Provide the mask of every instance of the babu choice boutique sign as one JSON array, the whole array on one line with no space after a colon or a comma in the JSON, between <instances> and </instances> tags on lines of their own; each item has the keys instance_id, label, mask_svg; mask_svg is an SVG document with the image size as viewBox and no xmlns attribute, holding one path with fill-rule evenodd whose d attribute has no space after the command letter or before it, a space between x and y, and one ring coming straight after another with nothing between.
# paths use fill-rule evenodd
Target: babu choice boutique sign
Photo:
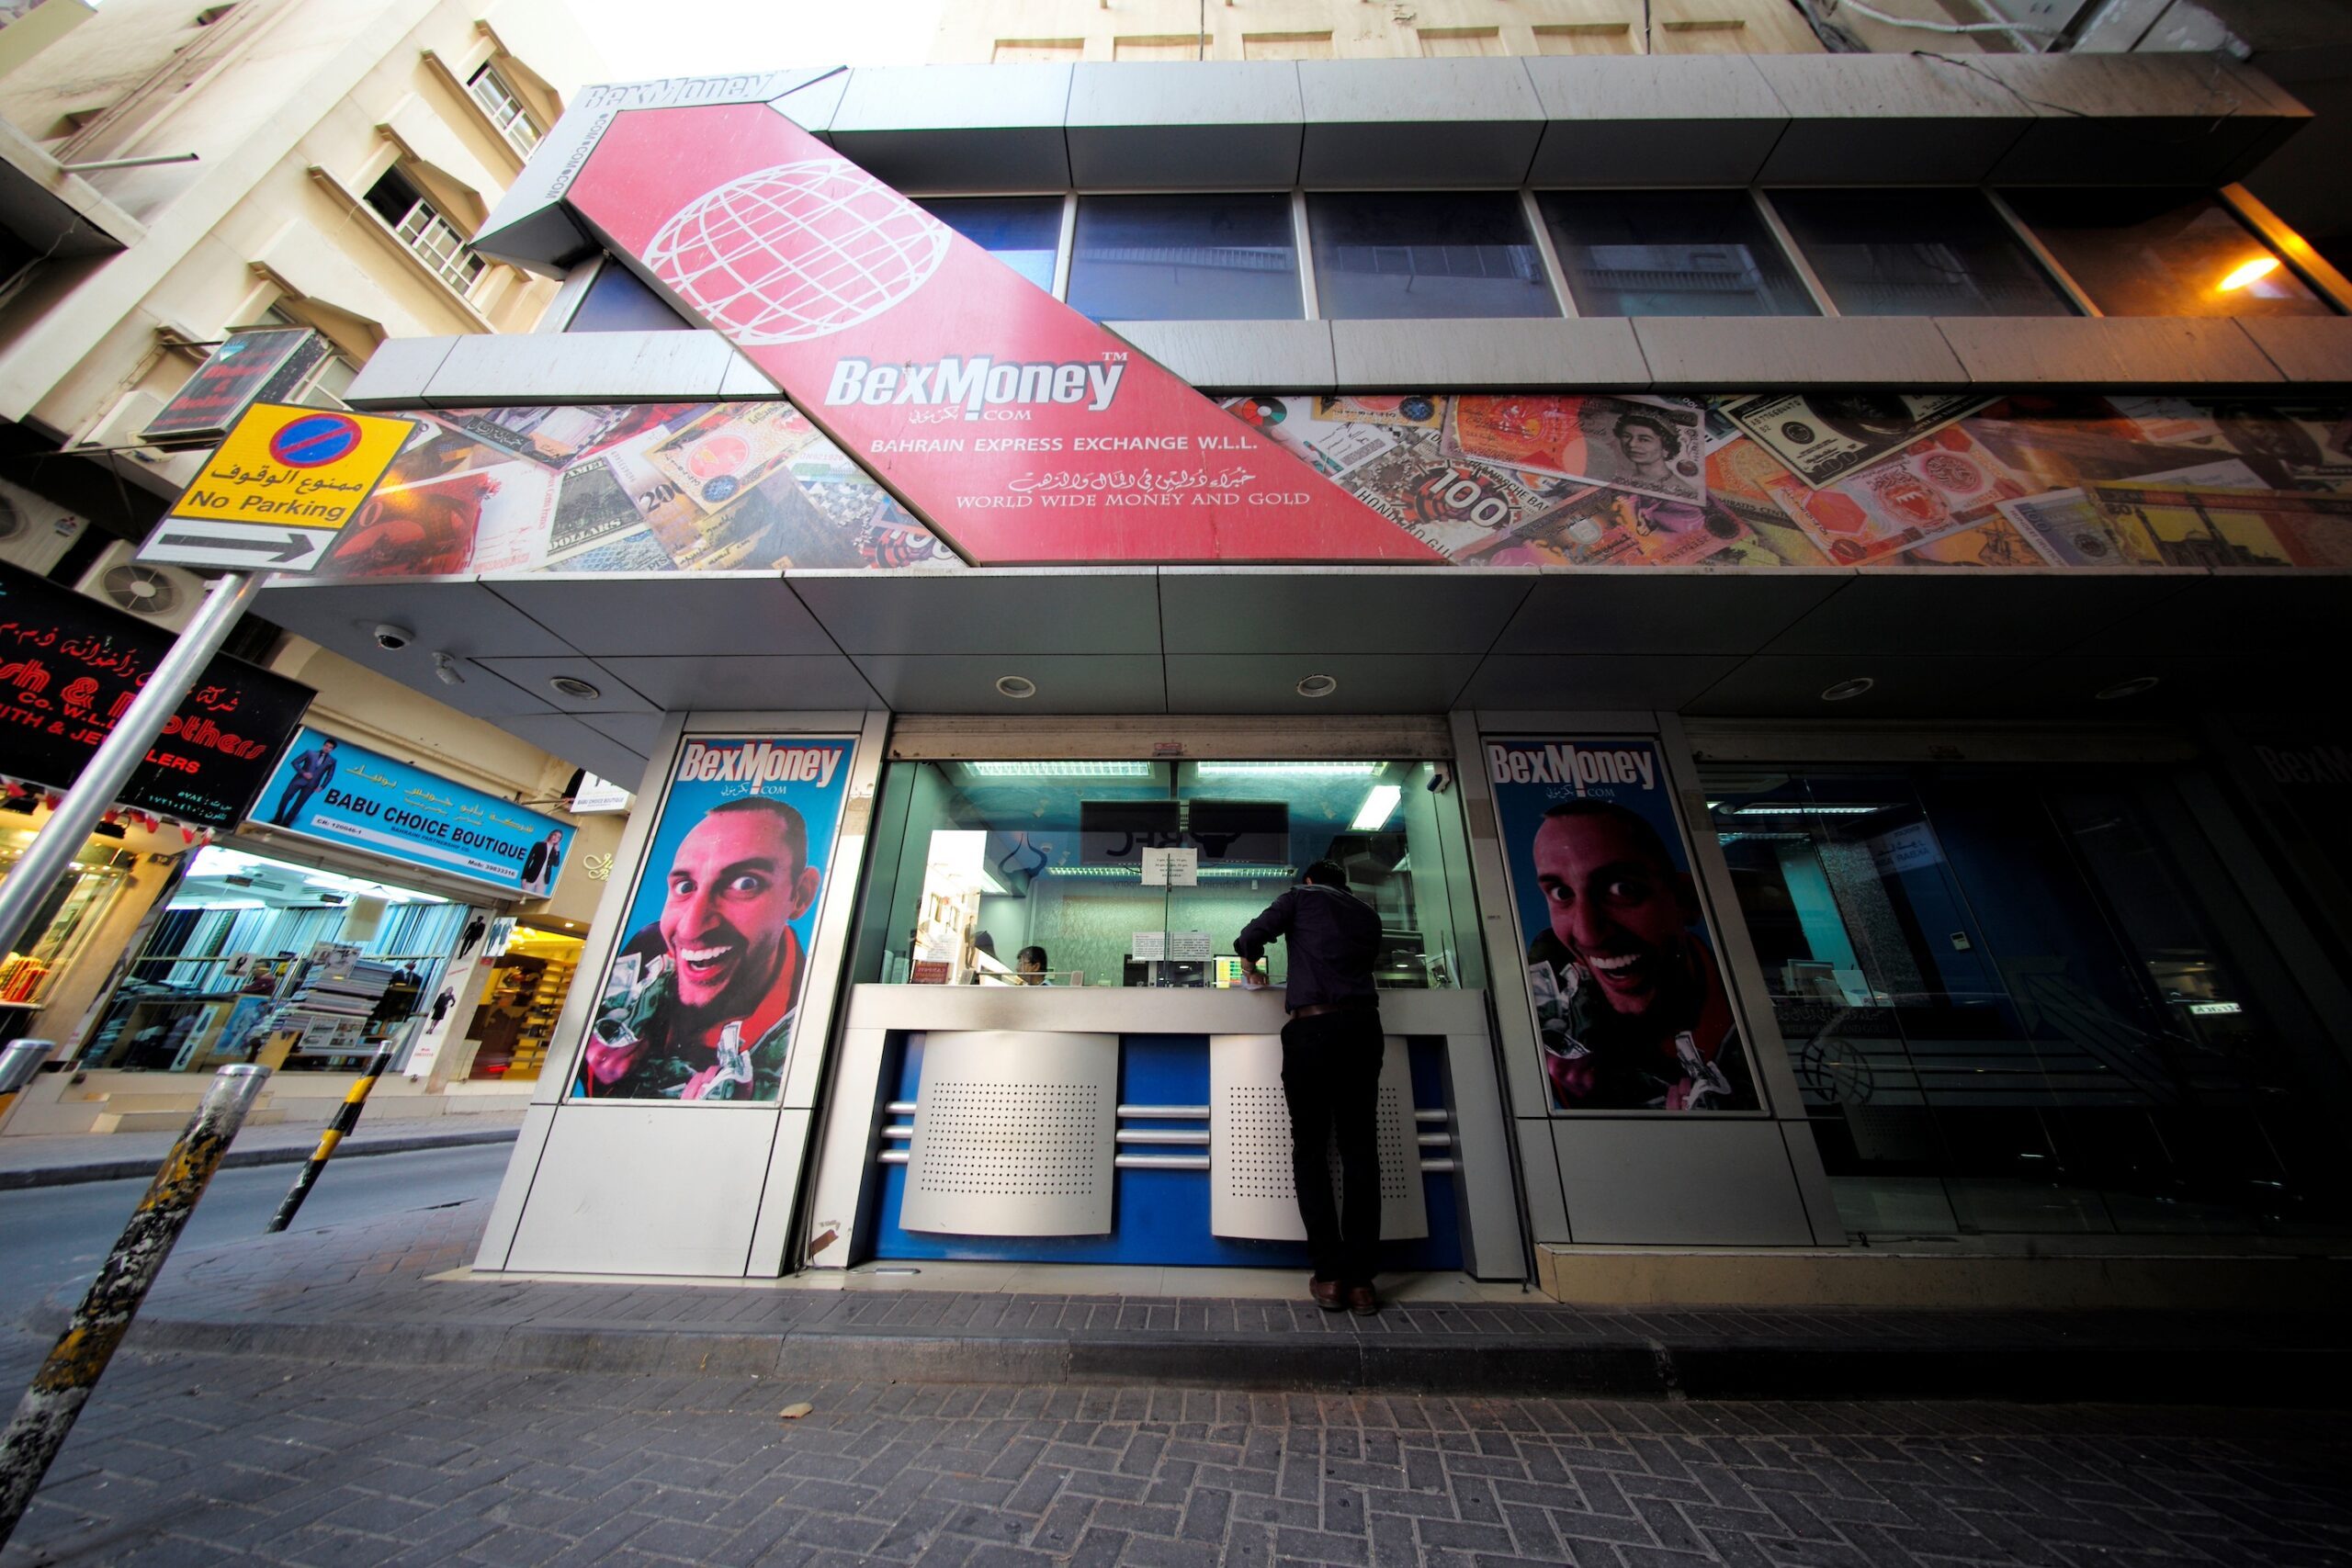
<instances>
[{"instance_id":1,"label":"babu choice boutique sign","mask_svg":"<svg viewBox=\"0 0 2352 1568\"><path fill-rule=\"evenodd\" d=\"M0 774L57 790L70 787L173 645L174 635L14 566L0 563ZM224 654L212 659L119 795L119 805L172 818L188 827L230 828L243 817L281 748L300 721L313 694L309 689Z\"/></svg>"},{"instance_id":2,"label":"babu choice boutique sign","mask_svg":"<svg viewBox=\"0 0 2352 1568\"><path fill-rule=\"evenodd\" d=\"M300 835L481 884L516 897L548 897L571 846L572 829L548 817L356 745L305 728L296 739L261 795L252 819Z\"/></svg>"},{"instance_id":3,"label":"babu choice boutique sign","mask_svg":"<svg viewBox=\"0 0 2352 1568\"><path fill-rule=\"evenodd\" d=\"M1181 379L1032 284L763 104L622 111L603 133L564 196L615 252L635 257L684 310L720 333L773 378L812 420L978 565L1107 561L1440 561L1435 552L1324 481L1303 461L1217 408Z\"/></svg>"}]
</instances>

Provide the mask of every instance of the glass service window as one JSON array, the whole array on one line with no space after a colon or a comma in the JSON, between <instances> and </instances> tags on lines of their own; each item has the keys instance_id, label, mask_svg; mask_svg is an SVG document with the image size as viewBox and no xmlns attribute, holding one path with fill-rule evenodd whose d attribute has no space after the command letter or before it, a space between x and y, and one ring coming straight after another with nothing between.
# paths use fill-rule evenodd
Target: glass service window
<instances>
[{"instance_id":1,"label":"glass service window","mask_svg":"<svg viewBox=\"0 0 2352 1568\"><path fill-rule=\"evenodd\" d=\"M1321 316L1329 319L1498 318L1555 316L1560 314L1516 194L1491 192L1429 193L1312 193L1306 199Z\"/></svg>"},{"instance_id":2,"label":"glass service window","mask_svg":"<svg viewBox=\"0 0 2352 1568\"><path fill-rule=\"evenodd\" d=\"M2025 246L1981 193L1962 188L1905 190L1781 190L1769 193L1770 200L1840 313L1856 316L2063 316L2075 313L2070 300L2034 262Z\"/></svg>"},{"instance_id":3,"label":"glass service window","mask_svg":"<svg viewBox=\"0 0 2352 1568\"><path fill-rule=\"evenodd\" d=\"M471 96L517 152L527 155L542 138L543 130L518 96L493 67L486 64L476 70L469 85Z\"/></svg>"},{"instance_id":4,"label":"glass service window","mask_svg":"<svg viewBox=\"0 0 2352 1568\"><path fill-rule=\"evenodd\" d=\"M1087 197L1079 202L1068 299L1071 306L1095 320L1297 320L1304 314L1290 200L1283 194Z\"/></svg>"},{"instance_id":5,"label":"glass service window","mask_svg":"<svg viewBox=\"0 0 2352 1568\"><path fill-rule=\"evenodd\" d=\"M2035 189L2004 193L2015 210L2103 313L2120 316L2329 315L2330 308L2224 205L2208 193L2175 189Z\"/></svg>"},{"instance_id":6,"label":"glass service window","mask_svg":"<svg viewBox=\"0 0 2352 1568\"><path fill-rule=\"evenodd\" d=\"M1816 315L1813 301L1745 190L1629 191L1602 190L1543 192L1537 198L1577 312L1591 317Z\"/></svg>"},{"instance_id":7,"label":"glass service window","mask_svg":"<svg viewBox=\"0 0 2352 1568\"><path fill-rule=\"evenodd\" d=\"M1376 981L1389 988L1451 987L1464 983L1445 872L1448 845L1461 842L1454 795L1430 793L1431 763L1418 761L959 761L894 763L884 781L877 908L887 923L861 944L858 977L884 983L1226 987L1238 983L1238 934L1317 858L1340 861L1354 893L1380 911L1385 934ZM1194 851L1198 878L1193 886L1148 886L1144 880L1144 851L1156 848ZM1279 941L1267 951L1271 978L1282 983L1287 950ZM1042 978L1021 975L1024 953Z\"/></svg>"},{"instance_id":8,"label":"glass service window","mask_svg":"<svg viewBox=\"0 0 2352 1568\"><path fill-rule=\"evenodd\" d=\"M1052 290L1062 221L1063 199L1058 197L987 197L922 199L916 204L1041 288Z\"/></svg>"},{"instance_id":9,"label":"glass service window","mask_svg":"<svg viewBox=\"0 0 2352 1568\"><path fill-rule=\"evenodd\" d=\"M436 209L397 167L388 170L368 191L364 199L393 231L397 238L460 296L468 294L485 270L485 261L467 245L463 233Z\"/></svg>"},{"instance_id":10,"label":"glass service window","mask_svg":"<svg viewBox=\"0 0 2352 1568\"><path fill-rule=\"evenodd\" d=\"M2156 770L1960 767L1785 771L1713 763L1701 769L1711 818L1845 1224L1861 1234L2289 1232L2323 1228L2339 1217L2342 1179L2327 1109L2342 1101L2344 1066L2253 920L2181 794Z\"/></svg>"}]
</instances>

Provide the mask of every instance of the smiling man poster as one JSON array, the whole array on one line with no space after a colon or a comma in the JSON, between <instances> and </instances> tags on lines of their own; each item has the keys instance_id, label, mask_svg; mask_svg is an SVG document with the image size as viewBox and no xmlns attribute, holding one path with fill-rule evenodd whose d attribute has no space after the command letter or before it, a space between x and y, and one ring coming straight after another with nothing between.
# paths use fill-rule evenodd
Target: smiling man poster
<instances>
[{"instance_id":1,"label":"smiling man poster","mask_svg":"<svg viewBox=\"0 0 2352 1568\"><path fill-rule=\"evenodd\" d=\"M574 1099L770 1101L778 1099L792 1042L812 930L847 784L850 739L688 738L683 744L629 911L625 938L606 977L573 1085Z\"/></svg>"},{"instance_id":2,"label":"smiling man poster","mask_svg":"<svg viewBox=\"0 0 2352 1568\"><path fill-rule=\"evenodd\" d=\"M1555 1110L1748 1111L1758 1105L1744 1043L1705 926L1657 748L1649 739L1490 739L1484 750L1502 829L1514 900L1527 942L1526 966L1547 1089Z\"/></svg>"}]
</instances>

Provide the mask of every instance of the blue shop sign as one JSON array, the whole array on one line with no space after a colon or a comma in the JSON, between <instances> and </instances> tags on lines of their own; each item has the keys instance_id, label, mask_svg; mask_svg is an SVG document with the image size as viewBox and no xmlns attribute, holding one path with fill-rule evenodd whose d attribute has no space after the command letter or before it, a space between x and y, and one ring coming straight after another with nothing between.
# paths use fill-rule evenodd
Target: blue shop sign
<instances>
[{"instance_id":1,"label":"blue shop sign","mask_svg":"<svg viewBox=\"0 0 2352 1568\"><path fill-rule=\"evenodd\" d=\"M549 818L305 726L264 788L249 821L485 885L521 897L544 897L551 892L574 831Z\"/></svg>"}]
</instances>

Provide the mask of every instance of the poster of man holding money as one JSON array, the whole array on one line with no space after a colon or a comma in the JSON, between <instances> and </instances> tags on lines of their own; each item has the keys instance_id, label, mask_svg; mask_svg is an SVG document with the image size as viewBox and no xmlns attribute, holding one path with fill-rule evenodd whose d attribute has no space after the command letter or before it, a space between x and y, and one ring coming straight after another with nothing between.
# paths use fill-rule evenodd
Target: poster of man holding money
<instances>
[{"instance_id":1,"label":"poster of man holding money","mask_svg":"<svg viewBox=\"0 0 2352 1568\"><path fill-rule=\"evenodd\" d=\"M1758 1102L1743 1040L1705 926L1657 747L1646 739L1490 739L1485 755L1501 823L1512 895L1527 941L1526 967L1546 1083L1554 1111L1753 1111Z\"/></svg>"},{"instance_id":2,"label":"poster of man holding money","mask_svg":"<svg viewBox=\"0 0 2352 1568\"><path fill-rule=\"evenodd\" d=\"M571 1089L574 1099L773 1101L778 1098L793 1040L808 944L847 784L850 739L688 739L682 746L625 928L631 932L612 962Z\"/></svg>"}]
</instances>

